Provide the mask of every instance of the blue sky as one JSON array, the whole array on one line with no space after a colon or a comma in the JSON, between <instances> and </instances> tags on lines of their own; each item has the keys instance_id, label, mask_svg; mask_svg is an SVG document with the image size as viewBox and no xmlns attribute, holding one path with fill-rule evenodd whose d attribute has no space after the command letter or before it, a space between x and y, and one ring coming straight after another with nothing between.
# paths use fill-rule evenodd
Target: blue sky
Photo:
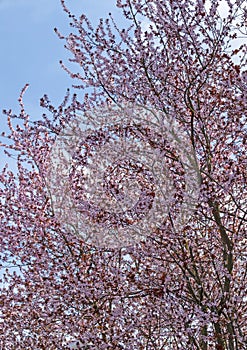
<instances>
[{"instance_id":1,"label":"blue sky","mask_svg":"<svg viewBox=\"0 0 247 350\"><path fill-rule=\"evenodd\" d=\"M24 102L27 110L34 119L38 118L43 111L39 106L39 100L46 93L55 105L61 102L65 93L67 88L71 86L72 81L67 74L59 65L59 60L62 59L65 63L70 54L63 46L64 42L58 39L53 29L56 27L63 33L67 33L71 31L69 24L69 19L63 11L59 0L0 0L0 42L1 46L0 65L0 110L12 108L17 114L18 110L18 99L20 91L25 84L29 82L30 86L25 95ZM77 14L86 13L95 24L100 17L104 17L110 12L117 14L120 11L115 8L115 0L67 0L66 3L73 13ZM5 129L3 118L0 125L0 131Z\"/></svg>"}]
</instances>

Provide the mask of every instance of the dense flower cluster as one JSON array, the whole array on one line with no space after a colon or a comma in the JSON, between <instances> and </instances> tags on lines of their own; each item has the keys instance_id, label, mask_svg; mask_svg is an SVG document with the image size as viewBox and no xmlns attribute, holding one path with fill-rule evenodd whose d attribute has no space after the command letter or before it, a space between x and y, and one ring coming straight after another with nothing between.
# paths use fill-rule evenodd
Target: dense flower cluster
<instances>
[{"instance_id":1,"label":"dense flower cluster","mask_svg":"<svg viewBox=\"0 0 247 350\"><path fill-rule=\"evenodd\" d=\"M21 111L19 117L6 110L10 134L2 136L1 146L16 156L17 174L5 167L0 174L0 240L2 268L0 348L8 350L29 349L68 349L71 343L77 349L149 349L234 350L245 349L247 345L247 276L246 272L247 264L247 184L246 44L238 44L239 36L246 38L247 11L244 0L224 1L228 12L223 16L219 10L220 1L186 0L117 0L117 6L122 10L127 26L120 30L111 15L94 28L86 16L75 17L61 0L62 6L69 15L73 32L66 38L56 31L73 55L72 62L80 65L80 73L74 73L62 63L64 68L85 92L83 101L67 95L60 106L54 108L46 95L40 102L51 114L34 123L26 113L23 103L24 88L20 98ZM156 124L151 120L143 122L141 114L130 113L120 118L123 106L138 106L162 116ZM113 228L117 238L121 229L121 244L105 244L95 242L95 237L100 237ZM183 225L176 223L181 211L187 215L184 205L188 192L193 196L193 209ZM132 241L125 242L122 238L137 223L145 232ZM162 128L161 120L171 121L177 128L168 134ZM104 118L104 113L95 115L94 110L115 110L114 119ZM169 198L169 204L157 200L157 187L161 193L164 187L168 191L158 198ZM152 224L140 226L152 210ZM193 163L190 183L186 165ZM81 130L78 121L89 122ZM103 188L99 199L98 184ZM186 135L185 142L180 142L181 135ZM64 152L69 145L69 158ZM165 168L169 173L165 183ZM101 163L106 171L100 172Z\"/></svg>"}]
</instances>

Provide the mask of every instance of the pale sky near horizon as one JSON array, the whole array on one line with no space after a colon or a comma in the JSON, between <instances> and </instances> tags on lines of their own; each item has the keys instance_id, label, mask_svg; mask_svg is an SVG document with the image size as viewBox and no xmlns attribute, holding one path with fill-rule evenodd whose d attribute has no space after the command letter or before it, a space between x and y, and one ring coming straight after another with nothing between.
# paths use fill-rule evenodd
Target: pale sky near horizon
<instances>
[{"instance_id":1,"label":"pale sky near horizon","mask_svg":"<svg viewBox=\"0 0 247 350\"><path fill-rule=\"evenodd\" d=\"M18 99L20 91L26 83L30 84L24 99L26 109L36 120L44 111L39 106L39 100L45 93L48 94L52 102L56 105L62 101L67 88L71 86L73 82L64 70L59 65L60 58L66 63L70 54L64 47L64 42L58 38L54 31L54 27L57 27L61 32L66 34L71 31L69 24L70 21L67 15L63 11L59 0L0 0L0 44L1 49L0 62L0 114L5 109L13 109L15 113L18 113ZM67 0L66 4L71 9L74 14L79 15L82 13L86 13L92 21L96 23L100 17L104 17L110 12L114 14L119 13L115 5L115 0ZM3 128L4 119L0 120L0 132Z\"/></svg>"}]
</instances>

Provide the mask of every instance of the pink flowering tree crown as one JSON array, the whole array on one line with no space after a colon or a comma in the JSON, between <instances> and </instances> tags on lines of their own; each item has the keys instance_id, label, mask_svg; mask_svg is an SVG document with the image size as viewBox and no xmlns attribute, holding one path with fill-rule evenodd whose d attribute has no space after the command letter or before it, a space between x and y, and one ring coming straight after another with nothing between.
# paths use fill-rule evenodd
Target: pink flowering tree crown
<instances>
[{"instance_id":1,"label":"pink flowering tree crown","mask_svg":"<svg viewBox=\"0 0 247 350\"><path fill-rule=\"evenodd\" d=\"M86 16L74 17L63 0L61 4L71 20L72 33L65 37L56 29L58 35L72 55L71 63L60 63L75 82L75 87L84 91L82 99L68 93L60 106L54 107L46 95L40 101L46 112L39 121L33 121L25 111L23 97L27 86L21 91L19 116L4 110L10 132L1 135L1 146L9 156L16 159L17 171L13 172L5 165L0 174L1 281L0 342L2 349L149 349L234 350L245 349L247 342L246 274L247 214L247 126L246 104L247 88L246 33L247 11L245 0L221 1L119 0L115 3L125 19L122 29L110 14L94 28Z\"/></svg>"}]
</instances>

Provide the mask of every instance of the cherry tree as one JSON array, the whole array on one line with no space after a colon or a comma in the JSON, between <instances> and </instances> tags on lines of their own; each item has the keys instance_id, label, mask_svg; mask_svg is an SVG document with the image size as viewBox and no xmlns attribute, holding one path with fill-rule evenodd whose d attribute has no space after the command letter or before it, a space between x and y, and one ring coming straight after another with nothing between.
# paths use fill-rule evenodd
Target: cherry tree
<instances>
[{"instance_id":1,"label":"cherry tree","mask_svg":"<svg viewBox=\"0 0 247 350\"><path fill-rule=\"evenodd\" d=\"M60 63L83 92L83 99L68 93L60 106L54 107L46 95L40 101L46 112L39 121L33 121L25 111L23 99L27 86L20 92L20 115L5 110L10 133L2 134L1 145L9 156L16 158L17 173L3 167L0 177L2 287L0 318L1 322L0 341L1 349L158 349L208 349L226 350L245 349L247 344L247 309L246 305L247 281L246 229L247 215L247 138L246 93L247 89L246 32L247 10L245 0L234 0L222 1L185 0L118 0L116 5L122 12L125 22L124 29L118 25L111 14L94 28L85 14L78 18L71 13L65 2L60 1L71 22L72 33L66 37L56 29L57 34L72 55L71 63Z\"/></svg>"}]
</instances>

